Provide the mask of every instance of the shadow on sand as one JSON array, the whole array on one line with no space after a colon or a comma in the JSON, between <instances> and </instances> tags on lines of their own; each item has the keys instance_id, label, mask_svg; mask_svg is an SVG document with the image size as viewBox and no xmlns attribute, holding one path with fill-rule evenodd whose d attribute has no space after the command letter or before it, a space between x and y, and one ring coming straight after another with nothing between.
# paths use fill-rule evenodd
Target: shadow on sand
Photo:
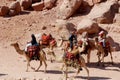
<instances>
[{"instance_id":1,"label":"shadow on sand","mask_svg":"<svg viewBox=\"0 0 120 80\"><path fill-rule=\"evenodd\" d=\"M9 75L7 74L1 74L0 72L0 77L3 76Z\"/></svg>"},{"instance_id":2,"label":"shadow on sand","mask_svg":"<svg viewBox=\"0 0 120 80\"><path fill-rule=\"evenodd\" d=\"M104 77L90 77L90 80L108 80L112 78ZM88 77L82 76L78 76L75 78L80 78L86 80L88 79Z\"/></svg>"},{"instance_id":3,"label":"shadow on sand","mask_svg":"<svg viewBox=\"0 0 120 80\"><path fill-rule=\"evenodd\" d=\"M98 63L90 63L86 65L90 68L96 68L104 70L109 70L116 71L120 72L120 63L117 63L111 64L111 62L104 62L104 66L102 66L102 63L99 67L97 64ZM113 66L114 68L115 69L112 68ZM109 68L108 69L108 67L109 67Z\"/></svg>"},{"instance_id":4,"label":"shadow on sand","mask_svg":"<svg viewBox=\"0 0 120 80\"><path fill-rule=\"evenodd\" d=\"M56 70L47 70L46 73L55 74L62 74L62 71ZM74 73L74 71L68 71L68 73ZM44 70L39 70L39 72L44 72Z\"/></svg>"}]
</instances>

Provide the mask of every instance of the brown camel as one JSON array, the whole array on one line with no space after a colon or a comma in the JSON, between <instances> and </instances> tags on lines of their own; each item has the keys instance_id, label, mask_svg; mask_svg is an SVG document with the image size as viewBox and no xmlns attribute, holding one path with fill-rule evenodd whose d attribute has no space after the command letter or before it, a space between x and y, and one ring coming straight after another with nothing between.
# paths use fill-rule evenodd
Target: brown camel
<instances>
[{"instance_id":1,"label":"brown camel","mask_svg":"<svg viewBox=\"0 0 120 80\"><path fill-rule=\"evenodd\" d=\"M44 62L45 68L44 72L46 72L47 65L46 62L46 56L44 51L42 50L40 50L39 55L40 64L36 70L34 69L36 68L31 67L30 64L31 59L28 53L27 55L24 50L21 50L18 43L12 43L11 46L13 46L18 54L23 55L26 57L27 63L27 67L26 71L28 72L28 68L30 67L32 69L36 71L38 71L41 66L42 66L42 62Z\"/></svg>"},{"instance_id":2,"label":"brown camel","mask_svg":"<svg viewBox=\"0 0 120 80\"><path fill-rule=\"evenodd\" d=\"M48 55L50 55L51 60L50 58L51 62L53 62L53 58L56 58L56 56L53 50L56 46L57 48L57 42L56 41L52 36L52 34L49 40L48 38L47 41L44 42L48 44L43 44L43 41L41 40L39 40L40 45L40 49L48 48Z\"/></svg>"},{"instance_id":3,"label":"brown camel","mask_svg":"<svg viewBox=\"0 0 120 80\"><path fill-rule=\"evenodd\" d=\"M112 65L113 63L112 50L111 46L106 44L107 47L103 48L103 46L99 43L98 38L99 37L95 37L95 45L97 49L98 53L97 51L98 59L98 66L102 60L103 63L104 63L104 57L108 56L108 53L110 53ZM102 55L102 57L100 56ZM101 60L100 58L101 57ZM103 65L104 65L105 64L103 64Z\"/></svg>"},{"instance_id":4,"label":"brown camel","mask_svg":"<svg viewBox=\"0 0 120 80\"><path fill-rule=\"evenodd\" d=\"M77 76L80 71L81 67L85 68L85 69L87 72L88 76L88 80L89 80L89 70L88 70L84 59L79 53L81 52L81 48L79 47L75 48L73 49L75 50L73 50L69 53L75 55L73 57L75 58L70 58L70 59L67 57L66 56L62 57L63 63L62 68L61 68L64 75L65 75L65 79L67 80L68 76L68 72L67 74L68 70L68 67L72 67L77 69L76 76ZM63 71L63 70L65 66L65 71ZM66 54L67 56L67 53ZM74 75L74 77L75 77L75 76Z\"/></svg>"},{"instance_id":5,"label":"brown camel","mask_svg":"<svg viewBox=\"0 0 120 80\"><path fill-rule=\"evenodd\" d=\"M92 40L94 39L88 38L88 47L84 46L82 46L83 50L85 50L85 53L84 51L81 53L86 54L87 54L87 63L91 62L90 61L90 55L91 51L96 49L94 42L96 41ZM63 38L59 39L61 40L59 46L63 46L62 50L66 51L67 50L68 50L70 45L68 44L70 44L68 40L64 40ZM79 44L79 46L80 46L80 45Z\"/></svg>"}]
</instances>

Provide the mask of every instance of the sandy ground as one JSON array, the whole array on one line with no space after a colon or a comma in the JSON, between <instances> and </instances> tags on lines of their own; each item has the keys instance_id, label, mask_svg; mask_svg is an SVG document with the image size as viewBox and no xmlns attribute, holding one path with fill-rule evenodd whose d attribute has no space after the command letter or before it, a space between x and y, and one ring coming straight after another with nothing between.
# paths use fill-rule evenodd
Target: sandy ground
<instances>
[{"instance_id":1,"label":"sandy ground","mask_svg":"<svg viewBox=\"0 0 120 80\"><path fill-rule=\"evenodd\" d=\"M26 72L26 68L27 64L25 57L18 54L17 53L14 48L10 46L10 43L15 42L21 43L20 44L21 49L23 49L26 43L26 42L30 40L30 36L32 33L37 34L43 32L51 33L54 37L57 37L57 32L54 27L53 27L49 24L52 23L57 20L55 14L57 9L55 8L52 9L47 11L45 10L41 12L29 11L24 11L19 15L12 17L0 17L0 80L64 80L63 77L62 73L60 70L60 66L63 64L56 62L52 63L49 61L47 61L48 67L47 66L47 71L46 73L42 72L44 71L44 63L38 72L34 72L34 71L30 69L30 72ZM90 74L90 80L119 80L120 78L120 51L117 51L112 53L113 55L114 65L111 65L110 63L111 59L109 54L106 58L105 56L105 67L100 66L96 66L97 62L96 64L97 60L96 51L92 51L94 52L91 52L91 60L90 64L87 64ZM116 43L120 44L120 33L118 33L110 31L109 34L113 39ZM87 80L87 74L84 68L76 78L75 80ZM80 21L82 16L76 16L69 19L67 20L71 22L72 22L76 25ZM31 64L33 67L37 68L38 64L39 66L39 61L32 61ZM1 0L0 3L2 5L9 5L9 0ZM75 74L75 70L74 69L70 69L69 73L69 77L74 75ZM55 50L55 53L57 56L62 53L57 47ZM47 28L46 30L42 30L42 28L45 26ZM83 56L86 60L86 56L84 55ZM71 78L69 78L69 80L74 80ZM47 57L48 58L49 58L48 54Z\"/></svg>"},{"instance_id":2,"label":"sandy ground","mask_svg":"<svg viewBox=\"0 0 120 80\"><path fill-rule=\"evenodd\" d=\"M60 66L62 65L61 63L57 63L57 62L52 63L49 61L47 61L48 67L47 66L47 71L46 73L42 72L44 71L44 65L42 66L38 72L34 72L33 70L29 69L30 72L26 72L25 69L26 71L26 61L25 57L17 54L13 47L1 47L0 45L0 57L1 55L0 61L1 65L0 63L0 80L22 80L20 79L25 80L64 80L63 77L62 72L60 70ZM91 57L91 63L87 65L90 72L90 80L119 80L120 78L120 54L119 54L120 52L113 52L114 65L112 65L108 62L110 62L110 56L105 58L105 67L100 66L96 66L97 58L96 53L95 55L95 51L93 51ZM87 80L87 74L84 68L80 73L75 80ZM33 67L37 68L37 67L39 63L39 61L32 61L31 64ZM69 73L69 77L74 75L75 74L75 70L73 69L68 70L70 71ZM70 77L68 80L72 80ZM83 57L86 59L86 56ZM58 48L57 52L59 50ZM57 53L56 54L57 56Z\"/></svg>"}]
</instances>

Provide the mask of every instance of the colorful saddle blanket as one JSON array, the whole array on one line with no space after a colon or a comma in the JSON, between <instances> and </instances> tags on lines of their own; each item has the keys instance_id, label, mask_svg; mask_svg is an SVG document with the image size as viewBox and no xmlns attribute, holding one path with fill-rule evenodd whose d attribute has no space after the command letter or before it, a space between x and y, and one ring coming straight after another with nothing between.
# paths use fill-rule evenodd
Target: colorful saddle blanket
<instances>
[{"instance_id":1,"label":"colorful saddle blanket","mask_svg":"<svg viewBox=\"0 0 120 80\"><path fill-rule=\"evenodd\" d=\"M28 54L29 52L29 56L32 60L36 58L37 59L39 59L39 53L40 49L39 46L33 45L34 46L29 46L27 49Z\"/></svg>"},{"instance_id":2,"label":"colorful saddle blanket","mask_svg":"<svg viewBox=\"0 0 120 80\"><path fill-rule=\"evenodd\" d=\"M69 52L67 52L66 55L66 59L70 60L75 59L75 58L74 54L73 54Z\"/></svg>"}]
</instances>

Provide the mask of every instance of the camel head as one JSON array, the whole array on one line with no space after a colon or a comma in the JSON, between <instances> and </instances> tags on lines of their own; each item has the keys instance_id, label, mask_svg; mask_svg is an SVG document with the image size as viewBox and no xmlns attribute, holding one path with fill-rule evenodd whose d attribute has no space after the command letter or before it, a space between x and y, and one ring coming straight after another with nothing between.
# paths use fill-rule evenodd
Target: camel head
<instances>
[{"instance_id":1,"label":"camel head","mask_svg":"<svg viewBox=\"0 0 120 80\"><path fill-rule=\"evenodd\" d=\"M23 55L24 51L25 50L21 50L18 43L16 42L17 43L12 43L11 46L13 46L17 52L21 55Z\"/></svg>"},{"instance_id":2,"label":"camel head","mask_svg":"<svg viewBox=\"0 0 120 80\"><path fill-rule=\"evenodd\" d=\"M9 44L14 47L18 47L19 46L17 42Z\"/></svg>"}]
</instances>

